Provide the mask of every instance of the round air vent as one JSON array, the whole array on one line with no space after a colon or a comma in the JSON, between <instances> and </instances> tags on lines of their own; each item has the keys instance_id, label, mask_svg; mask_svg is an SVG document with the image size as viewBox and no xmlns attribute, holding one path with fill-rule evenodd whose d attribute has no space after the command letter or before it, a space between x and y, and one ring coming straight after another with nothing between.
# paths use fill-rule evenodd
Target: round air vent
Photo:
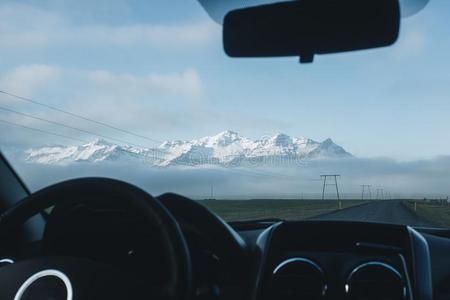
<instances>
[{"instance_id":1,"label":"round air vent","mask_svg":"<svg viewBox=\"0 0 450 300\"><path fill-rule=\"evenodd\" d=\"M406 299L406 289L402 275L393 267L383 262L369 262L358 266L349 275L345 289L349 300L402 300Z\"/></svg>"},{"instance_id":2,"label":"round air vent","mask_svg":"<svg viewBox=\"0 0 450 300\"><path fill-rule=\"evenodd\" d=\"M327 288L325 276L323 271L317 264L310 260L305 258L293 258L284 261L275 268L272 275L270 295L270 298L280 300L306 299L310 300L315 299L321 299L325 296Z\"/></svg>"}]
</instances>

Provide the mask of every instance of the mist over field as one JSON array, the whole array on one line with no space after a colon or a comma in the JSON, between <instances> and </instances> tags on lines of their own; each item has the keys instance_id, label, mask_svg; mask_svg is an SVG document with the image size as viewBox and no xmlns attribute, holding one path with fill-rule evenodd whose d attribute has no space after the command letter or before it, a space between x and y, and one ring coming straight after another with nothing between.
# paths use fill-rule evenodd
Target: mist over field
<instances>
[{"instance_id":1,"label":"mist over field","mask_svg":"<svg viewBox=\"0 0 450 300\"><path fill-rule=\"evenodd\" d=\"M33 191L50 184L77 177L96 176L116 178L139 186L155 196L165 192L176 192L197 199L211 198L211 186L213 190L213 199L252 199L256 198L279 199L320 199L322 191L321 174L341 174L339 185L342 198L351 198L356 199L361 197L361 184L372 184L372 194L375 198L376 188L382 188L394 198L421 198L446 197L450 192L450 156L442 156L434 159L403 162L386 159L360 159L356 158L333 160L310 161L300 165L276 167L231 168L215 167L183 167L155 168L144 164L120 162L108 162L92 163L80 162L67 165L43 165L16 160L12 161L13 166L29 187ZM327 186L327 197L331 199L335 198L334 186Z\"/></svg>"}]
</instances>

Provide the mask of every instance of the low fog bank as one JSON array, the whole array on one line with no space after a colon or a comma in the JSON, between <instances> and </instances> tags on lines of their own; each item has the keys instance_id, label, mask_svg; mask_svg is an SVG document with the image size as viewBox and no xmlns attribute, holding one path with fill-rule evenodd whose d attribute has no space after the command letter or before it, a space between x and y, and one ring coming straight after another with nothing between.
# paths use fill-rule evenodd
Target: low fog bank
<instances>
[{"instance_id":1,"label":"low fog bank","mask_svg":"<svg viewBox=\"0 0 450 300\"><path fill-rule=\"evenodd\" d=\"M124 180L141 187L155 196L167 192L176 192L197 199L211 198L211 186L213 190L213 197L219 199L285 198L306 199L321 198L322 188L321 174L340 174L339 188L343 198L361 198L361 184L372 184L372 195L376 197L376 188L382 188L394 198L440 198L450 196L450 156L443 156L430 160L399 162L388 159L354 159L314 161L291 167L273 167L269 168L255 167L251 169L223 168L188 168L153 168L146 165L116 162L88 163L75 163L67 166L43 165L12 161L13 165L31 190L36 190L50 184L77 177L95 176L108 177ZM335 198L334 186L327 186L327 198Z\"/></svg>"}]
</instances>

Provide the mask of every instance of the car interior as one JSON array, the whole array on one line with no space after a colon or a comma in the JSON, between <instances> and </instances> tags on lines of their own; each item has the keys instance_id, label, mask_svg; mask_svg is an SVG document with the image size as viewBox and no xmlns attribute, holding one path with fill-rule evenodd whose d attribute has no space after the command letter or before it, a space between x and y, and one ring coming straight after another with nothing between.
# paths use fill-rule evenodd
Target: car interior
<instances>
[{"instance_id":1,"label":"car interior","mask_svg":"<svg viewBox=\"0 0 450 300\"><path fill-rule=\"evenodd\" d=\"M6 156L0 154L0 299L65 299L69 300L104 299L165 299L169 300L198 299L246 299L261 300L342 299L417 300L450 299L450 230L384 223L338 220L288 220L269 218L253 220L227 221L200 203L175 193L168 193L152 196L141 188L127 182L103 177L85 177L62 181L34 192L30 191ZM284 57L289 56L298 57L301 63L313 63L315 57L351 51L387 47L397 42L401 21L399 0L370 1L344 0L337 1L311 0L269 3L234 1L235 6L218 9L219 0L202 0L201 4L213 19L223 22L223 45L225 53L232 58Z\"/></svg>"}]
</instances>

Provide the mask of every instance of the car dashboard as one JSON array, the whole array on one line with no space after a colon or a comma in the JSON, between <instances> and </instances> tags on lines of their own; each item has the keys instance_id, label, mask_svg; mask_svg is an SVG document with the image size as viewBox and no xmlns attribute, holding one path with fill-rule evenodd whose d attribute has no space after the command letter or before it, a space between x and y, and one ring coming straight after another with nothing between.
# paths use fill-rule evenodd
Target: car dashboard
<instances>
[{"instance_id":1,"label":"car dashboard","mask_svg":"<svg viewBox=\"0 0 450 300\"><path fill-rule=\"evenodd\" d=\"M254 298L267 300L272 299L430 299L431 287L431 280L428 257L428 250L425 240L413 229L408 227L374 223L306 221L307 222L281 222L273 225L260 234L256 243L260 258L257 279L255 285Z\"/></svg>"},{"instance_id":2,"label":"car dashboard","mask_svg":"<svg viewBox=\"0 0 450 300\"><path fill-rule=\"evenodd\" d=\"M417 228L401 225L378 223L335 221L265 221L258 222L237 222L232 225L252 248L253 255L257 261L250 299L433 299L450 299L450 231L445 229Z\"/></svg>"},{"instance_id":3,"label":"car dashboard","mask_svg":"<svg viewBox=\"0 0 450 300\"><path fill-rule=\"evenodd\" d=\"M227 223L199 203L175 194L166 194L157 198L172 214L180 226L187 242L192 261L193 286L191 299L249 299L253 300L298 299L336 299L425 300L450 298L450 231L439 229L413 228L408 226L376 223L338 221L301 221L261 220ZM82 209L78 207L76 213L62 214L59 219L50 217L45 230L45 240L32 243L26 247L21 246L21 251L3 246L1 250L0 265L41 255L65 255L101 259L105 262L139 273L152 268L158 263L158 253L153 245L142 243L140 236L144 229L127 216L117 212ZM100 219L107 225L100 231L93 231L91 226ZM108 248L114 249L104 255ZM100 232L102 237L94 236ZM83 242L87 237L89 242Z\"/></svg>"}]
</instances>

